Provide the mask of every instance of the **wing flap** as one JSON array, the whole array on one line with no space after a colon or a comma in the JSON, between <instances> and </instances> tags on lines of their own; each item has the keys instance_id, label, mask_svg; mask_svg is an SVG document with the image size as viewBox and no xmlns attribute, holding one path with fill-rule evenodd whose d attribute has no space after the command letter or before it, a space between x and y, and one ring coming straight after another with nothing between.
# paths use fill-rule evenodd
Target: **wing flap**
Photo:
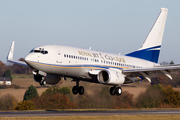
<instances>
[{"instance_id":1,"label":"wing flap","mask_svg":"<svg viewBox=\"0 0 180 120\"><path fill-rule=\"evenodd\" d=\"M167 66L159 66L147 68L130 69L128 69L123 70L123 73L127 75L127 77L137 77L142 76L150 82L151 82L151 78L154 77L160 76L161 75L165 75L170 79L172 80L173 79L171 73L172 72L180 70L180 65L169 65Z\"/></svg>"},{"instance_id":2,"label":"wing flap","mask_svg":"<svg viewBox=\"0 0 180 120\"><path fill-rule=\"evenodd\" d=\"M130 69L127 69L123 70L123 73L138 72L142 72L141 71L143 72L156 71L171 70L173 70L180 69L180 65L175 65L171 66L161 66L163 67L159 66L146 68Z\"/></svg>"}]
</instances>

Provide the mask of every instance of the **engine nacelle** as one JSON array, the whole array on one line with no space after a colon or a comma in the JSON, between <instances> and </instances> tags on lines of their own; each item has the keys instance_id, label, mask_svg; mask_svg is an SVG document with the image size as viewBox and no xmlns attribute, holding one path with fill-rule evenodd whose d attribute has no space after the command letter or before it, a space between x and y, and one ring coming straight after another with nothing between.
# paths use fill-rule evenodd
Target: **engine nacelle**
<instances>
[{"instance_id":1,"label":"engine nacelle","mask_svg":"<svg viewBox=\"0 0 180 120\"><path fill-rule=\"evenodd\" d=\"M61 79L62 78L58 75L47 74L45 77L40 75L34 75L34 79L36 82L40 82L43 78L44 77L45 82L46 80L46 84L48 84L53 85L58 83Z\"/></svg>"},{"instance_id":2,"label":"engine nacelle","mask_svg":"<svg viewBox=\"0 0 180 120\"><path fill-rule=\"evenodd\" d=\"M104 83L108 84L119 85L124 83L125 79L125 75L121 73L123 72L119 70L115 70L109 69L107 70L103 70L99 72L97 78L100 83Z\"/></svg>"}]
</instances>

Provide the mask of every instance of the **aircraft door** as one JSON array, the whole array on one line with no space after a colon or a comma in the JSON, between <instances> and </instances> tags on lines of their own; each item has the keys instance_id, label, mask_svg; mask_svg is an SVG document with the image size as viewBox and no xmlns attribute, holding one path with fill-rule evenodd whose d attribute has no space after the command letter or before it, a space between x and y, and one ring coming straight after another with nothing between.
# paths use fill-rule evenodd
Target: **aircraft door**
<instances>
[{"instance_id":1,"label":"aircraft door","mask_svg":"<svg viewBox=\"0 0 180 120\"><path fill-rule=\"evenodd\" d=\"M62 55L60 51L58 51L57 54L57 63L62 63Z\"/></svg>"},{"instance_id":2,"label":"aircraft door","mask_svg":"<svg viewBox=\"0 0 180 120\"><path fill-rule=\"evenodd\" d=\"M37 60L37 62L40 62L40 55L36 56L38 57Z\"/></svg>"}]
</instances>

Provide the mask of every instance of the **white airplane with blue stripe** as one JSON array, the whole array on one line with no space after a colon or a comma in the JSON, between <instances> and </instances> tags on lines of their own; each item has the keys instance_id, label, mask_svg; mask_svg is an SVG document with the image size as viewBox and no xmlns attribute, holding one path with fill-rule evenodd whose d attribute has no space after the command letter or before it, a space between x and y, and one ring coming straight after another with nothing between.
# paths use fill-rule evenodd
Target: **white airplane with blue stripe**
<instances>
[{"instance_id":1,"label":"white airplane with blue stripe","mask_svg":"<svg viewBox=\"0 0 180 120\"><path fill-rule=\"evenodd\" d=\"M146 79L151 83L151 78L165 74L168 78L172 79L171 72L180 69L180 65L166 66L161 66L158 64L158 60L164 31L168 9L164 8L161 8L161 11L155 23L147 37L141 48L136 51L129 53L125 55L119 55L102 52L66 46L54 45L47 45L38 47L31 50L29 54L25 58L25 62L13 60L14 46L14 40L13 42L8 55L7 60L9 62L15 63L28 66L32 68L34 76L34 80L40 83L40 85L44 85L49 84L53 85L58 83L62 78L66 79L67 78L71 78L77 83L72 89L73 94L78 94L82 95L84 92L84 87L79 85L79 81L84 81L94 83L96 83L113 86L110 89L110 95L121 95L122 92L121 85L141 81Z\"/></svg>"}]
</instances>

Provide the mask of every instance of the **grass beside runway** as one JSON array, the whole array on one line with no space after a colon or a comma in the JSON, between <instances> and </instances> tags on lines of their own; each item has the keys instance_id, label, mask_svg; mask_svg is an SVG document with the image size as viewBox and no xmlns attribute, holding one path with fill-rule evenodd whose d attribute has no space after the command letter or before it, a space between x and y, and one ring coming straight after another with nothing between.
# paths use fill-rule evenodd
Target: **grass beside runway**
<instances>
[{"instance_id":1,"label":"grass beside runway","mask_svg":"<svg viewBox=\"0 0 180 120\"><path fill-rule=\"evenodd\" d=\"M115 115L111 116L63 116L47 117L0 117L0 120L85 120L83 119L88 120L93 120L91 119L100 120L170 120L168 119L178 120L180 119L180 115Z\"/></svg>"}]
</instances>

